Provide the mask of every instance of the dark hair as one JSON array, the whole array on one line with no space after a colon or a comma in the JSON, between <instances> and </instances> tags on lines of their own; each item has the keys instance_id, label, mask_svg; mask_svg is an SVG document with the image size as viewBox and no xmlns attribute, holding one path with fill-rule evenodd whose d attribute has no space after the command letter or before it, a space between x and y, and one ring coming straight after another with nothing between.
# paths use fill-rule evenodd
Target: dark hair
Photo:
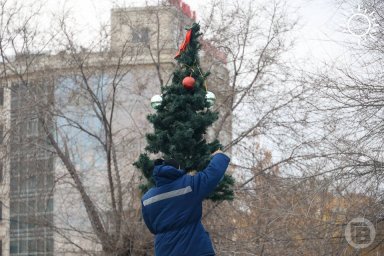
<instances>
[{"instance_id":1,"label":"dark hair","mask_svg":"<svg viewBox=\"0 0 384 256\"><path fill-rule=\"evenodd\" d=\"M160 159L156 159L154 162L154 165L157 166L158 165L162 165L164 163L164 159L158 158Z\"/></svg>"},{"instance_id":2,"label":"dark hair","mask_svg":"<svg viewBox=\"0 0 384 256\"><path fill-rule=\"evenodd\" d=\"M175 167L176 169L180 169L180 165L175 159L171 158L171 159L164 160L164 165L167 165Z\"/></svg>"},{"instance_id":3,"label":"dark hair","mask_svg":"<svg viewBox=\"0 0 384 256\"><path fill-rule=\"evenodd\" d=\"M165 159L167 160L161 159L156 159L154 162L155 167L157 165L166 165L175 167L176 169L180 169L180 165L175 159L171 158L169 159Z\"/></svg>"}]
</instances>

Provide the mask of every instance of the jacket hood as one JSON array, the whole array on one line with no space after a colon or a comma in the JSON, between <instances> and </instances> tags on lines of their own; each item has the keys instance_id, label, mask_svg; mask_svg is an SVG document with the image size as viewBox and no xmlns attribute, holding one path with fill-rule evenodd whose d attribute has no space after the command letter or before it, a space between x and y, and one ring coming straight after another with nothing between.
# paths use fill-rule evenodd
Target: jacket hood
<instances>
[{"instance_id":1,"label":"jacket hood","mask_svg":"<svg viewBox=\"0 0 384 256\"><path fill-rule=\"evenodd\" d=\"M157 187L160 186L170 183L182 176L186 173L184 170L180 170L175 168L175 167L168 165L156 165L154 168L153 173L153 177L155 181Z\"/></svg>"}]
</instances>

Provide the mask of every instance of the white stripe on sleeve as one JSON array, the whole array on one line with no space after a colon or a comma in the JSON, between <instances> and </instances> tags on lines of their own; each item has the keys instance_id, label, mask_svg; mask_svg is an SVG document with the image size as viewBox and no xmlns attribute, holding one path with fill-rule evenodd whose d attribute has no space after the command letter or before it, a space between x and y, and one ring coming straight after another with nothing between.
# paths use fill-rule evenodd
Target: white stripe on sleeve
<instances>
[{"instance_id":1,"label":"white stripe on sleeve","mask_svg":"<svg viewBox=\"0 0 384 256\"><path fill-rule=\"evenodd\" d=\"M192 190L191 186L188 186L183 188L175 190L160 194L157 195L149 198L143 201L143 205L146 206L153 203L163 200L178 196L186 194L192 192Z\"/></svg>"}]
</instances>

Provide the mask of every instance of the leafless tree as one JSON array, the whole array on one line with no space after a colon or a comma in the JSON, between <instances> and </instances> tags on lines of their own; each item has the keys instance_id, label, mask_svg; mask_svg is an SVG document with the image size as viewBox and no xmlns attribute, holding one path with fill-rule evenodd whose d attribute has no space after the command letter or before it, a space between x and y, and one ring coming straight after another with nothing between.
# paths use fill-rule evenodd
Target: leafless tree
<instances>
[{"instance_id":1,"label":"leafless tree","mask_svg":"<svg viewBox=\"0 0 384 256\"><path fill-rule=\"evenodd\" d=\"M138 46L133 47L123 44L119 52L109 52L105 47L110 39L110 35L103 26L101 36L87 46L77 41L77 36L70 28L67 15L54 17L51 28L47 33L40 31L36 19L40 12L38 7L34 13L20 3L13 3L1 1L2 21L1 27L2 35L0 49L2 60L2 81L8 98L10 145L9 154L10 172L8 176L11 183L10 204L11 210L11 230L23 230L36 231L37 235L28 237L20 241L11 239L11 249L22 252L40 250L53 251L53 236L60 238L55 241L55 251L60 252L70 251L91 255L101 251L108 255L118 255L145 254L146 248L152 246L146 239L137 205L137 180L132 173L132 150L137 146L134 138L139 139L143 136L141 127L122 127L118 121L122 118L130 118L129 123L138 125L134 117L146 109L139 105L132 111L135 101L126 103L127 96L135 95L136 103L145 98L142 90L132 74L132 66L136 61ZM41 230L49 233L45 241L36 238ZM28 199L22 200L22 195L27 195ZM54 54L45 53L49 48ZM55 212L53 212L53 198L55 203ZM136 84L127 89L127 84ZM27 203L29 209L24 208Z\"/></svg>"},{"instance_id":2,"label":"leafless tree","mask_svg":"<svg viewBox=\"0 0 384 256\"><path fill-rule=\"evenodd\" d=\"M382 208L379 203L382 197L381 180L382 158L380 129L382 121L381 96L382 68L380 40L365 44L365 52L355 52L353 64L348 69L335 63L321 74L307 73L298 75L297 70L280 56L285 52L284 36L290 27L284 18L284 12L279 12L282 2L274 2L271 22L272 34L263 34L260 23L253 23L256 17L263 17L263 12L251 6L237 5L231 10L221 2L216 2L206 23L207 37L219 48L228 54L232 94L228 101L237 124L241 120L241 125L234 126L234 133L239 132L230 145L236 145L234 155L239 152L243 161L234 166L236 171L255 168L257 161L244 161L249 154L249 160L256 155L249 150L253 144L249 139L255 135L278 154L255 174L248 174L238 186L240 191L250 185L259 176L268 175L273 168L279 167L279 178L286 189L279 189L267 183L273 191L256 186L250 189L260 193L238 196L235 204L209 205L206 215L206 223L220 222L211 229L224 254L280 254L295 255L299 252L308 255L348 254L355 250L345 242L344 228L352 218L363 216L373 221L380 219ZM239 241L234 239L239 228L230 218L236 215L236 209L246 208L240 213L250 212L250 221L243 220L246 227L257 227L265 232L252 252L250 240ZM282 200L268 207L268 215L263 217L259 208L268 205L274 196ZM249 212L248 203L253 200L262 201L263 192L268 199ZM382 17L379 1L375 1L376 16ZM277 244L284 248L284 252L279 251ZM298 204L286 204L294 199ZM220 12L225 12L224 18L220 19ZM242 119L242 113L246 113L248 118ZM274 250L268 247L268 243L273 244ZM270 221L280 226L274 228ZM286 237L280 233L290 232ZM379 32L375 37L383 38ZM318 205L312 208L315 201ZM259 25L252 28L252 24ZM371 207L365 208L369 203ZM259 223L254 225L251 221Z\"/></svg>"},{"instance_id":3,"label":"leafless tree","mask_svg":"<svg viewBox=\"0 0 384 256\"><path fill-rule=\"evenodd\" d=\"M26 157L20 147L35 146L47 155L41 169L33 156L27 164L34 167L28 176L17 175L29 180L45 171L56 170L45 205L50 218L36 220L36 225L45 226L60 237L54 245L64 253L70 249L84 255L93 255L100 251L107 255L148 255L152 253L152 239L141 220L138 185L141 179L131 165L144 146L143 139L148 127L145 116L149 111L149 98L158 92L161 86L166 85L174 65L173 58L177 45L182 38L185 21L177 15L184 15L176 12L173 27L176 32L172 42L163 42L164 28L162 9L147 7L148 21L154 29L135 31L138 43L132 44L133 39L122 33L111 31L105 26L100 27L100 37L87 44L78 41L79 35L72 29L68 13L54 16L51 29L46 33L41 31L32 18L40 12L28 13L21 5L15 9L3 0L0 47L2 62L2 80L9 95L14 94L23 111L12 109L15 117L8 127L12 144L15 140L13 136L27 136L29 129L19 129L19 134L11 135L17 127L28 126L27 117L34 115L36 121L30 122L31 130L37 123L37 134L14 149ZM210 133L212 138L219 137L235 160L231 167L240 182L236 186L237 200L216 205L207 201L204 220L208 226L220 255L281 255L288 251L292 256L299 252L307 256L322 249L322 255L338 253L345 244L339 241L329 251L323 246L334 242L334 233L328 230L338 230L336 225L328 226L320 221L322 212L330 203L320 203L333 196L327 194L331 186L316 179L326 173L322 168L324 159L337 161L340 154L334 151L325 151L329 144L318 144L326 139L312 135L310 123L318 123L308 113L314 93L310 83L301 77L285 55L293 44L289 36L297 21L284 0L258 4L254 1L236 1L226 5L223 1L212 1L210 10L202 18L204 55L202 67L213 72L207 86L219 96L215 107L220 111L220 119ZM125 26L136 29L134 15L119 15ZM121 36L118 46L109 43L113 36ZM29 14L21 23L18 8ZM51 211L50 198L55 198L55 211ZM14 163L24 162L11 159L10 164L12 173ZM138 65L148 59L145 69ZM308 226L314 227L309 232L302 231ZM327 131L328 142L334 133ZM255 147L261 141L265 147ZM46 196L48 191L41 191L41 196ZM315 245L311 239L319 239ZM309 193L315 187L315 193Z\"/></svg>"},{"instance_id":4,"label":"leafless tree","mask_svg":"<svg viewBox=\"0 0 384 256\"><path fill-rule=\"evenodd\" d=\"M300 162L303 178L308 179L320 179L328 194L321 199L332 198L340 203L338 208L345 212L340 214L344 219L334 222L340 224L339 235L344 236L344 228L351 219L357 217L364 217L379 225L375 227L381 232L380 224L382 217L382 180L383 160L382 121L383 75L381 71L383 67L383 49L382 44L383 32L381 28L383 23L383 1L363 1L359 8L363 13L366 8L367 15L371 14L378 26L372 26L370 31L372 38L368 37L366 41L361 38L360 44L348 32L345 37L352 40L348 42L343 42L339 44L349 50L349 58L344 62L337 60L330 60L322 70L316 73L308 72L305 77L307 84L312 86L315 97L303 99L311 102L307 106L308 125L313 133L303 133L308 141L311 137L311 142L305 150L308 154L312 153L312 157ZM319 249L318 252L324 252L324 255L337 253L343 255L349 255L360 251L339 240L340 247L335 251L330 251ZM364 251L368 255L373 255L381 252L382 239L380 234L371 247ZM356 30L363 28L367 29L365 20L356 19L352 25L357 25ZM348 1L338 1L345 5L345 10L354 10L358 7L350 5ZM327 244L326 239L322 241L323 245ZM334 224L329 227L336 228ZM311 237L308 231L307 236Z\"/></svg>"},{"instance_id":5,"label":"leafless tree","mask_svg":"<svg viewBox=\"0 0 384 256\"><path fill-rule=\"evenodd\" d=\"M322 126L323 141L320 149L332 163L329 170L337 171L340 178L346 178L349 183L353 181L356 185L347 187L351 189L362 189L362 192L372 193L376 196L381 196L381 173L383 164L382 151L383 140L381 135L383 131L382 120L383 106L382 102L383 94L383 75L381 71L384 64L382 60L383 52L382 42L383 32L380 27L383 23L383 1L364 1L361 10L369 9L379 26L375 27L370 31L374 39L370 38L366 41L362 40L360 45L356 42L345 45L350 51L350 58L348 63L335 63L320 74L313 75L311 82L318 93L319 100L315 103L315 111ZM361 27L367 24L359 24L362 20L356 20L354 25ZM357 7L348 5L349 9Z\"/></svg>"}]
</instances>

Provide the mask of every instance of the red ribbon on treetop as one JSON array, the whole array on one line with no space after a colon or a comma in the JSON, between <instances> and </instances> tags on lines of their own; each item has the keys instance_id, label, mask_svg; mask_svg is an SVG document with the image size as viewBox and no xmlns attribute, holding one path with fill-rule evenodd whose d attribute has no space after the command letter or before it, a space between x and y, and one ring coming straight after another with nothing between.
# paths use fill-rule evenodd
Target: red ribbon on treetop
<instances>
[{"instance_id":1,"label":"red ribbon on treetop","mask_svg":"<svg viewBox=\"0 0 384 256\"><path fill-rule=\"evenodd\" d=\"M187 47L190 42L192 34L192 30L190 29L189 29L186 34L186 36L184 40L184 41L179 48L179 50L176 55L175 58L176 58L180 57L181 53L186 50Z\"/></svg>"}]
</instances>

